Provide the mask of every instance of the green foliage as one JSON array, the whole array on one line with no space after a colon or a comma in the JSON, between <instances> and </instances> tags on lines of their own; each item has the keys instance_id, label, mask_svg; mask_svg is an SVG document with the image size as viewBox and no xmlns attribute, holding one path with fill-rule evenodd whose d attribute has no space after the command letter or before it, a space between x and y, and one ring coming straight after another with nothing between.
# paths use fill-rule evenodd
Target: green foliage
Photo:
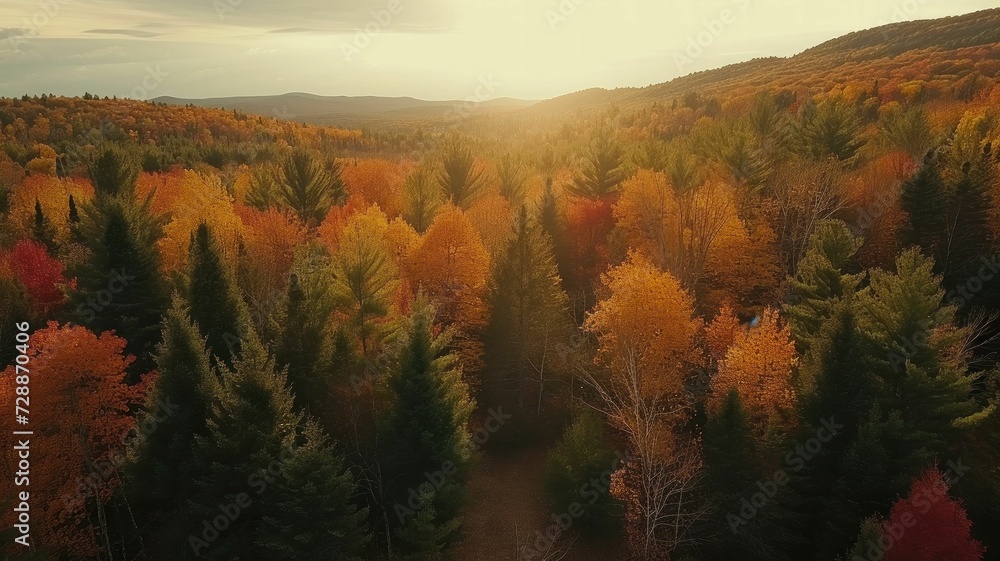
<instances>
[{"instance_id":1,"label":"green foliage","mask_svg":"<svg viewBox=\"0 0 1000 561\"><path fill-rule=\"evenodd\" d=\"M113 330L127 340L126 352L137 357L130 370L134 376L152 369L152 356L160 339L160 321L170 303L168 289L161 271L157 242L161 237L167 217L153 215L150 209L152 196L141 203L135 199L134 186L119 182L135 178L128 160L122 158L121 153L111 149L97 159L92 172L96 180L103 182L93 199L85 205L79 232L83 244L90 252L89 259L72 267L69 273L77 278L77 288L70 296L73 319L97 333Z\"/></svg>"},{"instance_id":2,"label":"green foliage","mask_svg":"<svg viewBox=\"0 0 1000 561\"><path fill-rule=\"evenodd\" d=\"M603 129L597 132L587 148L578 168L574 174L572 182L565 189L574 196L594 199L607 196L617 192L618 186L627 178L624 170L625 158L624 151L614 139L610 130Z\"/></svg>"},{"instance_id":3,"label":"green foliage","mask_svg":"<svg viewBox=\"0 0 1000 561\"><path fill-rule=\"evenodd\" d=\"M233 275L220 253L209 225L202 222L192 236L189 252L189 265L190 269L187 298L190 304L191 318L199 328L203 337L207 338L207 347L213 358L232 368L234 357L239 354L243 339L254 336L247 307L241 296Z\"/></svg>"},{"instance_id":4,"label":"green foliage","mask_svg":"<svg viewBox=\"0 0 1000 561\"><path fill-rule=\"evenodd\" d=\"M573 504L579 505L584 512L577 522L586 533L596 532L612 534L620 527L623 510L622 505L610 495L608 488L612 471L617 467L618 456L609 443L602 418L589 410L583 410L566 429L561 439L549 456L545 476L545 491L555 512L567 512Z\"/></svg>"},{"instance_id":5,"label":"green foliage","mask_svg":"<svg viewBox=\"0 0 1000 561\"><path fill-rule=\"evenodd\" d=\"M341 166L335 160L324 166L316 152L300 147L292 150L281 163L281 172L278 193L280 200L292 210L304 224L315 226L321 223L331 208L346 199L346 188L341 177Z\"/></svg>"},{"instance_id":6,"label":"green foliage","mask_svg":"<svg viewBox=\"0 0 1000 561\"><path fill-rule=\"evenodd\" d=\"M545 383L554 370L553 349L564 340L569 332L568 298L560 286L560 281L551 243L541 226L529 217L526 207L522 206L513 226L513 232L505 250L500 256L491 285L490 307L490 323L487 334L487 360L491 365L491 371L504 382L511 383L517 388L516 395L521 406L531 395L537 395L537 409L541 408Z\"/></svg>"},{"instance_id":7,"label":"green foliage","mask_svg":"<svg viewBox=\"0 0 1000 561\"><path fill-rule=\"evenodd\" d=\"M251 174L250 186L245 198L246 204L262 211L279 205L281 198L281 186L278 169L266 164L254 168Z\"/></svg>"},{"instance_id":8,"label":"green foliage","mask_svg":"<svg viewBox=\"0 0 1000 561\"><path fill-rule=\"evenodd\" d=\"M329 370L332 335L327 322L336 306L331 290L333 280L325 256L320 248L308 245L298 250L290 279L286 298L278 315L274 322L276 335L275 359L280 368L287 367L288 377L297 406L316 414L322 396L326 393L323 389L326 375Z\"/></svg>"},{"instance_id":9,"label":"green foliage","mask_svg":"<svg viewBox=\"0 0 1000 561\"><path fill-rule=\"evenodd\" d=\"M437 495L432 492L424 492L420 496L422 507L397 530L397 534L400 553L399 557L401 561L445 561L449 559L448 550L449 545L457 539L461 528L461 520L457 518L441 521L436 507Z\"/></svg>"},{"instance_id":10,"label":"green foliage","mask_svg":"<svg viewBox=\"0 0 1000 561\"><path fill-rule=\"evenodd\" d=\"M201 473L195 480L200 490L191 503L192 518L191 529L201 533L197 520L214 518L220 514L219 505L235 503L241 494L252 495L252 502L240 511L238 522L230 526L213 544L199 552L202 558L213 560L228 560L236 557L250 559L257 555L258 548L254 541L260 534L261 522L265 514L276 515L263 509L258 495L269 492L276 474L280 478L290 459L294 457L296 430L301 419L293 410L293 399L287 387L285 371L275 372L273 361L259 342L250 338L245 343L242 354L236 359L233 372L223 365L222 382L207 419L208 435L196 437L196 461Z\"/></svg>"},{"instance_id":11,"label":"green foliage","mask_svg":"<svg viewBox=\"0 0 1000 561\"><path fill-rule=\"evenodd\" d=\"M437 488L434 499L435 517L432 523L440 527L449 526L457 515L462 499L460 486L472 456L471 443L466 428L474 403L470 396L455 354L448 351L449 336L436 332L433 323L435 309L420 296L414 304L412 315L404 322L398 342L389 382L392 399L392 406L387 425L390 480L394 482L390 487L388 496L399 504L407 504L409 491L426 483L427 473L442 473L446 479Z\"/></svg>"},{"instance_id":12,"label":"green foliage","mask_svg":"<svg viewBox=\"0 0 1000 561\"><path fill-rule=\"evenodd\" d=\"M136 183L140 169L136 164L132 155L123 148L116 146L109 146L100 152L96 158L89 165L89 176L97 197L133 197Z\"/></svg>"},{"instance_id":13,"label":"green foliage","mask_svg":"<svg viewBox=\"0 0 1000 561\"><path fill-rule=\"evenodd\" d=\"M915 160L921 158L934 143L934 135L927 115L923 108L919 106L905 110L897 109L888 113L880 124L880 131L886 144L890 147L904 152Z\"/></svg>"},{"instance_id":14,"label":"green foliage","mask_svg":"<svg viewBox=\"0 0 1000 561\"><path fill-rule=\"evenodd\" d=\"M841 161L852 160L866 143L861 137L863 125L855 107L842 98L832 97L818 103L809 102L802 107L797 130L798 149L802 154L817 160L833 157Z\"/></svg>"},{"instance_id":15,"label":"green foliage","mask_svg":"<svg viewBox=\"0 0 1000 561\"><path fill-rule=\"evenodd\" d=\"M36 198L35 207L35 213L32 230L32 236L34 240L45 246L50 255L54 255L59 246L55 241L55 230L50 221L44 214L40 203Z\"/></svg>"},{"instance_id":16,"label":"green foliage","mask_svg":"<svg viewBox=\"0 0 1000 561\"><path fill-rule=\"evenodd\" d=\"M876 517L871 517L865 519L861 526L857 539L851 549L847 552L846 556L838 557L838 561L854 561L858 559L864 560L873 558L870 552L877 552L880 557L883 549L882 540L883 535L882 522Z\"/></svg>"},{"instance_id":17,"label":"green foliage","mask_svg":"<svg viewBox=\"0 0 1000 561\"><path fill-rule=\"evenodd\" d=\"M129 470L129 493L147 508L163 508L193 495L196 489L192 479L196 471L192 459L196 435L206 436L207 432L206 422L218 384L216 376L210 366L204 343L181 300L177 299L164 318L163 327L163 340L158 347L156 357L158 376L139 419L139 427L146 426L154 430L144 430L137 444L135 458Z\"/></svg>"},{"instance_id":18,"label":"green foliage","mask_svg":"<svg viewBox=\"0 0 1000 561\"><path fill-rule=\"evenodd\" d=\"M476 168L476 159L471 146L457 139L452 139L444 146L441 158L441 167L438 173L437 180L445 198L458 207L466 209L481 195L486 188L486 179L482 170Z\"/></svg>"},{"instance_id":19,"label":"green foliage","mask_svg":"<svg viewBox=\"0 0 1000 561\"><path fill-rule=\"evenodd\" d=\"M833 308L839 301L852 295L857 289L864 274L851 275L845 272L851 265L852 258L861 246L862 240L851 233L845 224L838 220L828 220L819 223L811 237L805 256L798 263L795 278L789 279L790 303L784 304L784 313L800 351L804 352L808 350L812 339L830 316Z\"/></svg>"},{"instance_id":20,"label":"green foliage","mask_svg":"<svg viewBox=\"0 0 1000 561\"><path fill-rule=\"evenodd\" d=\"M416 170L407 177L404 188L404 209L403 214L404 218L417 232L422 234L429 228L442 201L441 191L433 185L428 173L422 168Z\"/></svg>"},{"instance_id":21,"label":"green foliage","mask_svg":"<svg viewBox=\"0 0 1000 561\"><path fill-rule=\"evenodd\" d=\"M260 549L258 555L280 560L321 559L333 561L351 561L360 559L365 545L371 538L365 527L366 509L360 509L354 504L356 488L351 471L344 468L344 458L333 450L317 423L310 421L305 424L302 441L281 467L281 474L270 488L266 489L261 498L262 521L254 539Z\"/></svg>"}]
</instances>

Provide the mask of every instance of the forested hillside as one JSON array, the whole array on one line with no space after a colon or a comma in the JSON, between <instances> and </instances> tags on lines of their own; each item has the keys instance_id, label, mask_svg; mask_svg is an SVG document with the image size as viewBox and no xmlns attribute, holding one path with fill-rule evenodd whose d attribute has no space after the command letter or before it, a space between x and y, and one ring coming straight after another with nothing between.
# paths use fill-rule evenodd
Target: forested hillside
<instances>
[{"instance_id":1,"label":"forested hillside","mask_svg":"<svg viewBox=\"0 0 1000 561\"><path fill-rule=\"evenodd\" d=\"M790 58L756 60L646 88L584 91L519 109L375 120L342 129L235 111L92 96L0 98L0 399L4 431L19 431L16 406L30 408L32 554L21 559L266 559L537 560L541 559L978 561L1000 559L1000 79L1000 9L954 18L897 24L840 37ZM4 528L15 528L19 498L9 480L0 487ZM7 446L0 456L17 466L18 449Z\"/></svg>"}]
</instances>

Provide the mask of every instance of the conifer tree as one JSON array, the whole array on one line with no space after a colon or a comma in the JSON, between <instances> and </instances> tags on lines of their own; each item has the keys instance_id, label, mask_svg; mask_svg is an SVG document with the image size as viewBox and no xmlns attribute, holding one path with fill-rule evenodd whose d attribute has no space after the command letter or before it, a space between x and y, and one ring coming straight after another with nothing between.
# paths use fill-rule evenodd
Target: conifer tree
<instances>
[{"instance_id":1,"label":"conifer tree","mask_svg":"<svg viewBox=\"0 0 1000 561\"><path fill-rule=\"evenodd\" d=\"M828 220L818 224L810 240L810 245L805 256L798 264L795 277L789 280L792 303L785 304L784 311L799 350L803 352L809 350L811 339L817 335L823 324L830 317L832 309L841 299L848 297L856 291L863 276L845 273L852 258L861 245L861 240L850 232L845 224L838 220Z\"/></svg>"},{"instance_id":2,"label":"conifer tree","mask_svg":"<svg viewBox=\"0 0 1000 561\"><path fill-rule=\"evenodd\" d=\"M626 178L624 168L625 158L623 150L614 140L609 130L600 130L595 135L585 153L579 169L575 173L572 183L566 187L568 192L576 196L595 199L611 195L617 191L618 187Z\"/></svg>"},{"instance_id":3,"label":"conifer tree","mask_svg":"<svg viewBox=\"0 0 1000 561\"><path fill-rule=\"evenodd\" d=\"M415 303L411 316L405 321L389 383L393 402L386 432L391 441L389 463L393 483L387 495L397 501L391 508L403 522L403 533L440 536L446 529L456 526L456 519L462 500L462 482L471 457L471 443L466 427L474 405L456 362L456 355L448 351L448 334L437 334L433 324L434 309L421 295ZM431 493L426 493L426 473L443 473L445 478ZM415 509L410 508L410 496L413 492L431 495Z\"/></svg>"},{"instance_id":4,"label":"conifer tree","mask_svg":"<svg viewBox=\"0 0 1000 561\"><path fill-rule=\"evenodd\" d=\"M244 338L253 336L248 309L241 296L232 273L220 253L211 228L203 221L192 235L189 251L189 273L188 296L191 318L198 327L203 337L207 338L207 347L214 361L221 361L231 368L235 356L239 354Z\"/></svg>"},{"instance_id":5,"label":"conifer tree","mask_svg":"<svg viewBox=\"0 0 1000 561\"><path fill-rule=\"evenodd\" d=\"M140 203L135 197L135 182L138 174L137 167L128 153L113 147L103 151L90 166L91 178L95 188L95 197L85 205L79 231L83 243L90 251L90 258L69 271L77 280L77 287L71 296L74 320L98 333L112 329L128 341L125 351L137 358L130 368L130 374L135 377L150 370L153 365L153 354L161 336L161 319L170 305L169 293L161 271L157 242L161 237L167 217L154 215L151 210L152 194Z\"/></svg>"},{"instance_id":6,"label":"conifer tree","mask_svg":"<svg viewBox=\"0 0 1000 561\"><path fill-rule=\"evenodd\" d=\"M194 479L200 490L191 502L192 521L211 520L220 514L219 505L235 504L241 494L251 496L251 502L241 509L238 519L210 544L204 539L202 525L193 521L189 539L190 551L199 557L210 560L249 559L257 557L258 548L255 543L265 511L261 506L261 494L272 492L275 481L283 477L283 471L294 454L296 434L301 418L294 410L292 396L287 386L284 370L276 372L274 363L258 340L251 338L244 342L243 351L236 360L232 371L221 364L222 380L207 419L208 434L196 436L195 460L201 473Z\"/></svg>"},{"instance_id":7,"label":"conifer tree","mask_svg":"<svg viewBox=\"0 0 1000 561\"><path fill-rule=\"evenodd\" d=\"M562 343L569 329L567 296L561 288L551 243L539 224L529 218L526 207L522 206L513 227L513 233L495 269L491 290L490 326L488 333L488 361L492 358L493 371L504 379L510 379L517 389L515 394L522 407L529 396L537 396L537 405L540 410L546 380L553 369L552 351L557 343Z\"/></svg>"},{"instance_id":8,"label":"conifer tree","mask_svg":"<svg viewBox=\"0 0 1000 561\"><path fill-rule=\"evenodd\" d=\"M55 238L55 230L50 221L44 214L40 202L36 198L35 205L35 211L32 232L32 236L34 240L44 245L48 251L52 256L58 248Z\"/></svg>"},{"instance_id":9,"label":"conifer tree","mask_svg":"<svg viewBox=\"0 0 1000 561\"><path fill-rule=\"evenodd\" d=\"M466 209L481 195L486 187L486 178L481 170L476 168L476 158L471 146L457 138L452 138L445 144L441 159L441 168L438 172L437 180L446 199L459 208Z\"/></svg>"},{"instance_id":10,"label":"conifer tree","mask_svg":"<svg viewBox=\"0 0 1000 561\"><path fill-rule=\"evenodd\" d=\"M170 303L166 285L160 270L159 254L155 245L160 231L158 225L151 224L145 207L136 208L119 199L100 203L101 209L89 206L85 243L91 251L90 260L76 267L77 288L71 297L77 321L98 333L113 329L128 341L126 351L137 358L131 370L134 376L152 369L152 356L160 339L160 321Z\"/></svg>"},{"instance_id":11,"label":"conifer tree","mask_svg":"<svg viewBox=\"0 0 1000 561\"><path fill-rule=\"evenodd\" d=\"M298 251L284 302L275 322L280 327L276 329L275 359L279 367L288 369L288 378L297 407L306 409L314 415L318 415L319 398L324 394L324 376L330 369L332 347L332 335L328 320L335 307L335 301L331 294L332 278L324 256L317 247L304 247Z\"/></svg>"},{"instance_id":12,"label":"conifer tree","mask_svg":"<svg viewBox=\"0 0 1000 561\"><path fill-rule=\"evenodd\" d=\"M154 504L164 506L193 495L195 488L191 478L196 472L192 459L196 435L205 436L207 432L206 422L218 385L215 373L211 369L204 343L181 300L177 299L164 318L163 327L163 340L158 346L156 361L158 376L139 420L140 428L145 423L155 423L154 430L144 431L137 444L135 459L130 469L130 487L134 496L145 498Z\"/></svg>"},{"instance_id":13,"label":"conifer tree","mask_svg":"<svg viewBox=\"0 0 1000 561\"><path fill-rule=\"evenodd\" d=\"M315 226L322 222L332 206L339 204L346 198L346 188L342 180L340 164L334 162L327 166L322 165L317 154L304 148L295 148L282 162L278 193L281 199L299 218L304 224Z\"/></svg>"},{"instance_id":14,"label":"conifer tree","mask_svg":"<svg viewBox=\"0 0 1000 561\"><path fill-rule=\"evenodd\" d=\"M303 559L323 559L333 561L351 561L359 559L364 546L370 538L365 527L366 509L360 509L354 504L356 487L351 471L344 467L344 457L335 451L316 421L306 421L302 436L303 442L296 447L290 457L281 467L281 474L261 498L262 522L254 540L266 558L293 561Z\"/></svg>"},{"instance_id":15,"label":"conifer tree","mask_svg":"<svg viewBox=\"0 0 1000 561\"><path fill-rule=\"evenodd\" d=\"M403 215L405 220L419 233L424 233L430 226L441 203L441 190L433 184L429 175L424 169L418 169L407 177L404 188L404 208Z\"/></svg>"}]
</instances>

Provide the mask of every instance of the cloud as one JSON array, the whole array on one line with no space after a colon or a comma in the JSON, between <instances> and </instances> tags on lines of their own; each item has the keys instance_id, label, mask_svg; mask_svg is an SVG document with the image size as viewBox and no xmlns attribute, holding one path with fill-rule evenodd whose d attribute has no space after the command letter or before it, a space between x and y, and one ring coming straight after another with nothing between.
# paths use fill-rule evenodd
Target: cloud
<instances>
[{"instance_id":1,"label":"cloud","mask_svg":"<svg viewBox=\"0 0 1000 561\"><path fill-rule=\"evenodd\" d=\"M89 29L82 32L83 33L113 35L122 35L140 38L159 37L162 34L152 32L133 29Z\"/></svg>"}]
</instances>

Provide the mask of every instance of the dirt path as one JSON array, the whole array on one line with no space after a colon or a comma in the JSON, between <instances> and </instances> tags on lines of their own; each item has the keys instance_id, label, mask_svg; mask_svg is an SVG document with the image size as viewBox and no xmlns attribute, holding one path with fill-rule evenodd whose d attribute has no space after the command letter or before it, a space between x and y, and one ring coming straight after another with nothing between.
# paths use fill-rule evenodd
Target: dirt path
<instances>
[{"instance_id":1,"label":"dirt path","mask_svg":"<svg viewBox=\"0 0 1000 561\"><path fill-rule=\"evenodd\" d=\"M538 531L543 532L552 521L550 509L544 501L543 484L547 452L543 447L537 447L506 455L498 455L487 452L479 459L467 483L467 507L463 517L465 540L456 546L457 561L517 561L516 544L518 540L523 544L534 540ZM615 548L597 546L579 539L573 542L573 535L563 539L574 544L562 561L613 561L620 558Z\"/></svg>"}]
</instances>

